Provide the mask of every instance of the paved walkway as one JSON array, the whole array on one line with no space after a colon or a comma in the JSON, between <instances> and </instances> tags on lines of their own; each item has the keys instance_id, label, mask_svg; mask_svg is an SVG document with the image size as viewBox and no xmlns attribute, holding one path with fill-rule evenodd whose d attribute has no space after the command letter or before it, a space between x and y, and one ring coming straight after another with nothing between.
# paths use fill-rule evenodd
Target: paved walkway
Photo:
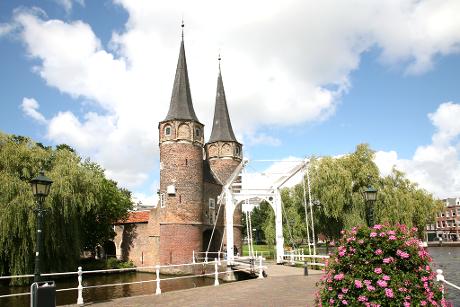
<instances>
[{"instance_id":1,"label":"paved walkway","mask_svg":"<svg viewBox=\"0 0 460 307\"><path fill-rule=\"evenodd\" d=\"M177 291L167 292L160 295L149 295L121 298L103 302L88 304L86 306L108 307L109 306L125 307L150 306L207 306L277 306L313 306L314 296L316 289L315 283L320 279L322 272L318 271L309 270L310 276L303 276L303 269L286 266L276 265L268 265L267 271L268 277L264 279L255 279L230 283L222 284L218 286L209 286Z\"/></svg>"}]
</instances>

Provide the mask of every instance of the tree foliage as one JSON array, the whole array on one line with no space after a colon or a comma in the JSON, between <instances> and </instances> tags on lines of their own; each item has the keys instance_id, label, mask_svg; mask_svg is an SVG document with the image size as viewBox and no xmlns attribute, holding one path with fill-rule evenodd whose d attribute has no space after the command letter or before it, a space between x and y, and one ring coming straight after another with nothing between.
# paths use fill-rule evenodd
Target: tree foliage
<instances>
[{"instance_id":1,"label":"tree foliage","mask_svg":"<svg viewBox=\"0 0 460 307\"><path fill-rule=\"evenodd\" d=\"M69 145L60 145L55 149L36 143L27 137L8 135L0 132L0 247L0 275L29 273L33 271L33 261L35 245L36 216L34 210L36 206L29 182L42 168L53 181L50 194L43 205L47 209L44 220L44 251L42 271L52 271L75 270L82 250L93 250L97 244L103 245L106 241L113 238L114 234L111 224L117 220L124 218L131 207L130 192L117 187L117 183L106 178L103 169L95 163L88 160L83 161Z\"/></svg>"}]
</instances>

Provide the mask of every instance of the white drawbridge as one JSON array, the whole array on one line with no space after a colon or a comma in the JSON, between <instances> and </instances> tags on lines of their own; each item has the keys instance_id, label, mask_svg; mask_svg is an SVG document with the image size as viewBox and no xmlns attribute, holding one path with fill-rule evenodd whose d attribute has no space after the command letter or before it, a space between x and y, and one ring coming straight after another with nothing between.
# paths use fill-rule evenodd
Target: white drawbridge
<instances>
[{"instance_id":1,"label":"white drawbridge","mask_svg":"<svg viewBox=\"0 0 460 307\"><path fill-rule=\"evenodd\" d=\"M291 178L300 173L302 174L302 183L305 174L307 174L308 184L308 193L310 193L308 170L309 159L292 161L292 160L279 161L271 160L257 160L254 162L276 162L289 163L288 171L276 173L271 173L269 177L264 173L249 173L244 171L250 161L245 160L237 167L232 175L224 186L221 194L218 200L219 205L225 204L225 209L227 256L229 261L234 260L234 250L233 217L236 207L244 203L258 203L265 201L270 204L275 214L276 256L277 263L282 263L284 254L283 218L282 213L282 203L280 191ZM309 202L311 218L311 226L310 224L307 209L305 184L303 184L304 190L304 201L309 248L313 245L313 253L316 253L315 246L312 203L309 196ZM310 226L312 231L312 242L310 239Z\"/></svg>"}]
</instances>

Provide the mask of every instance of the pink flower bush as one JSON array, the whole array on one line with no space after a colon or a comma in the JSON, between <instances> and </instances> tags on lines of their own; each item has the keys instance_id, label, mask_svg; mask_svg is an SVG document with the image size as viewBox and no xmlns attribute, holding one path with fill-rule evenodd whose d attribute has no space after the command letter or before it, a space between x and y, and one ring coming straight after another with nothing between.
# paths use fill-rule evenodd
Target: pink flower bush
<instances>
[{"instance_id":1,"label":"pink flower bush","mask_svg":"<svg viewBox=\"0 0 460 307\"><path fill-rule=\"evenodd\" d=\"M318 284L319 288L316 301L318 306L337 306L341 305L360 306L421 306L425 305L448 306L446 302L442 297L442 285L436 281L436 274L430 267L431 258L426 250L421 246L414 230L402 225L391 226L386 224L371 227L356 227L349 231L343 231L343 236L340 241L336 242L339 247L331 256L326 267L326 274Z\"/></svg>"}]
</instances>

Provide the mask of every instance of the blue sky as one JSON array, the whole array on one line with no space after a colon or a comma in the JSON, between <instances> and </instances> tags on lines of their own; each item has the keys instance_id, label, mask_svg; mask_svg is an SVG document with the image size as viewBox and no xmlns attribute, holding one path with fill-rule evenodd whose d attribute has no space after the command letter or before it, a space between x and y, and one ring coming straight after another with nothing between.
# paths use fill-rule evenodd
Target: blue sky
<instances>
[{"instance_id":1,"label":"blue sky","mask_svg":"<svg viewBox=\"0 0 460 307\"><path fill-rule=\"evenodd\" d=\"M135 192L139 198L152 202L158 183L158 139L157 124L166 114L169 103L180 41L180 19L185 18L185 43L194 105L199 119L206 125L206 137L210 134L217 79L217 53L222 53L222 73L234 130L244 146L244 154L251 159L285 159L289 157L340 155L352 151L358 143L369 143L377 153L376 161L384 175L394 166L406 172L409 177L440 198L460 195L460 93L458 89L460 66L460 5L458 1L406 1L380 3L365 1L287 1L283 3L264 1L247 2L243 11L239 2L199 1L193 4L179 1L95 1L49 0L45 1L0 1L0 97L1 101L0 128L3 132L29 136L45 144L67 143L105 167L108 175Z\"/></svg>"}]
</instances>

